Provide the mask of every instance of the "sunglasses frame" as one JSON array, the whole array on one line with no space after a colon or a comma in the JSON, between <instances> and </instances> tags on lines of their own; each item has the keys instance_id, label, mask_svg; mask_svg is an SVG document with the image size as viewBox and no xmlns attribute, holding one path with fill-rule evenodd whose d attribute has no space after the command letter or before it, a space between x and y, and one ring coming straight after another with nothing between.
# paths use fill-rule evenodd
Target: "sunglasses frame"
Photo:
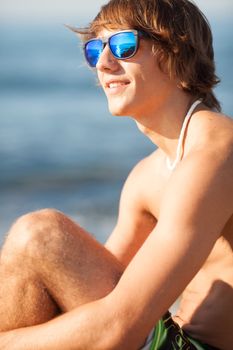
<instances>
[{"instance_id":1,"label":"sunglasses frame","mask_svg":"<svg viewBox=\"0 0 233 350\"><path fill-rule=\"evenodd\" d=\"M115 58L118 60L125 60L130 58L134 56L136 53L138 49L139 45L139 39L142 35L142 32L138 30L134 29L125 29L127 30L122 30L114 33L111 35L107 37L99 37L93 38L85 42L83 46L84 54L84 55L89 66L90 66L93 68L97 67L92 65L91 65L88 59L86 48L89 43L93 41L97 41L97 40L102 42L102 50L100 54L101 55L106 45L108 44L110 51L114 58ZM122 33L133 33L136 39L136 43L134 52L128 56L126 57L122 57L122 58L117 56L113 53L111 48L110 43L111 38ZM96 65L98 62L97 60L97 62Z\"/></svg>"}]
</instances>

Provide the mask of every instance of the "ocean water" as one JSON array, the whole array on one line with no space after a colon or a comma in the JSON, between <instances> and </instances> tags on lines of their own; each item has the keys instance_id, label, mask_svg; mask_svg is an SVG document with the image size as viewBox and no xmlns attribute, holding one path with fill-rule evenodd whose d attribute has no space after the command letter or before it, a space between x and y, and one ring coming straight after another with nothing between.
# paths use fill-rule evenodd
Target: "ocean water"
<instances>
[{"instance_id":1,"label":"ocean water","mask_svg":"<svg viewBox=\"0 0 233 350\"><path fill-rule=\"evenodd\" d=\"M53 24L40 26L23 24L0 24L0 207L0 244L13 221L22 214L45 207L57 208L76 220L103 242L110 233L116 221L121 188L130 170L139 160L153 151L156 147L140 133L131 119L112 117L108 111L105 96L97 85L94 73L85 65L78 39L62 25ZM232 92L233 88L232 59L233 52L232 23L216 19L213 26L215 38L214 42L217 71L223 81L216 91L226 113L232 116L233 108Z\"/></svg>"}]
</instances>

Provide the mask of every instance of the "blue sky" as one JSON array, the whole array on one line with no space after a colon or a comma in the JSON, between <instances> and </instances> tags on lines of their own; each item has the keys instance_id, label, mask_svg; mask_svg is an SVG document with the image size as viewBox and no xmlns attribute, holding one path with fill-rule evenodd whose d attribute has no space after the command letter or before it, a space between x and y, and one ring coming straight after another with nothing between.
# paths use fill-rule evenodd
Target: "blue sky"
<instances>
[{"instance_id":1,"label":"blue sky","mask_svg":"<svg viewBox=\"0 0 233 350\"><path fill-rule=\"evenodd\" d=\"M73 23L82 25L91 20L92 18L97 12L101 5L108 1L106 0L88 0L84 1L74 0L1 0L0 20L19 22L32 21L53 21L65 23ZM208 17L213 19L228 16L233 13L233 0L196 0L196 3Z\"/></svg>"}]
</instances>

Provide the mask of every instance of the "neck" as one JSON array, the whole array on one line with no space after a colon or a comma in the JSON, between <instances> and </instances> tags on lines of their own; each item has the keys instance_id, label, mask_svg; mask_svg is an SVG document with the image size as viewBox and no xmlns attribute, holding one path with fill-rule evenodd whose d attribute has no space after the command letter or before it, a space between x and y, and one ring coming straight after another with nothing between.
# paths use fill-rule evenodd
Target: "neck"
<instances>
[{"instance_id":1,"label":"neck","mask_svg":"<svg viewBox=\"0 0 233 350\"><path fill-rule=\"evenodd\" d=\"M181 129L186 115L190 107L194 101L193 97L183 93L182 97L176 98L176 96L168 102L168 101L165 102L167 103L156 108L147 115L144 115L144 117L137 118L137 123L139 130L143 132L148 138L162 150L163 150L170 159L175 159L177 147Z\"/></svg>"}]
</instances>

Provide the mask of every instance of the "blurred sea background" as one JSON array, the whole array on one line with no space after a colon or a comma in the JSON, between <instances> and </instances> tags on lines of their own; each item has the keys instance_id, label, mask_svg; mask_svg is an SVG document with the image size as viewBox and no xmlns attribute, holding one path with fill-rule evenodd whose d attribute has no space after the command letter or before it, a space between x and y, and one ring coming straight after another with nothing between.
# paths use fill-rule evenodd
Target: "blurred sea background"
<instances>
[{"instance_id":1,"label":"blurred sea background","mask_svg":"<svg viewBox=\"0 0 233 350\"><path fill-rule=\"evenodd\" d=\"M140 159L153 151L156 147L139 132L134 122L127 118L113 117L109 114L104 94L98 86L95 75L86 65L83 58L79 40L64 27L63 23L82 26L90 21L104 1L97 0L87 1L83 4L70 0L47 1L23 0L1 0L0 5L0 245L3 241L4 236L13 221L22 214L45 207L56 208L66 213L96 236L99 241L104 242L115 225L121 188L130 170ZM216 91L225 113L232 116L233 112L233 70L232 66L233 48L233 3L229 0L220 1L195 1L209 18L213 32L217 72L222 81Z\"/></svg>"}]
</instances>

